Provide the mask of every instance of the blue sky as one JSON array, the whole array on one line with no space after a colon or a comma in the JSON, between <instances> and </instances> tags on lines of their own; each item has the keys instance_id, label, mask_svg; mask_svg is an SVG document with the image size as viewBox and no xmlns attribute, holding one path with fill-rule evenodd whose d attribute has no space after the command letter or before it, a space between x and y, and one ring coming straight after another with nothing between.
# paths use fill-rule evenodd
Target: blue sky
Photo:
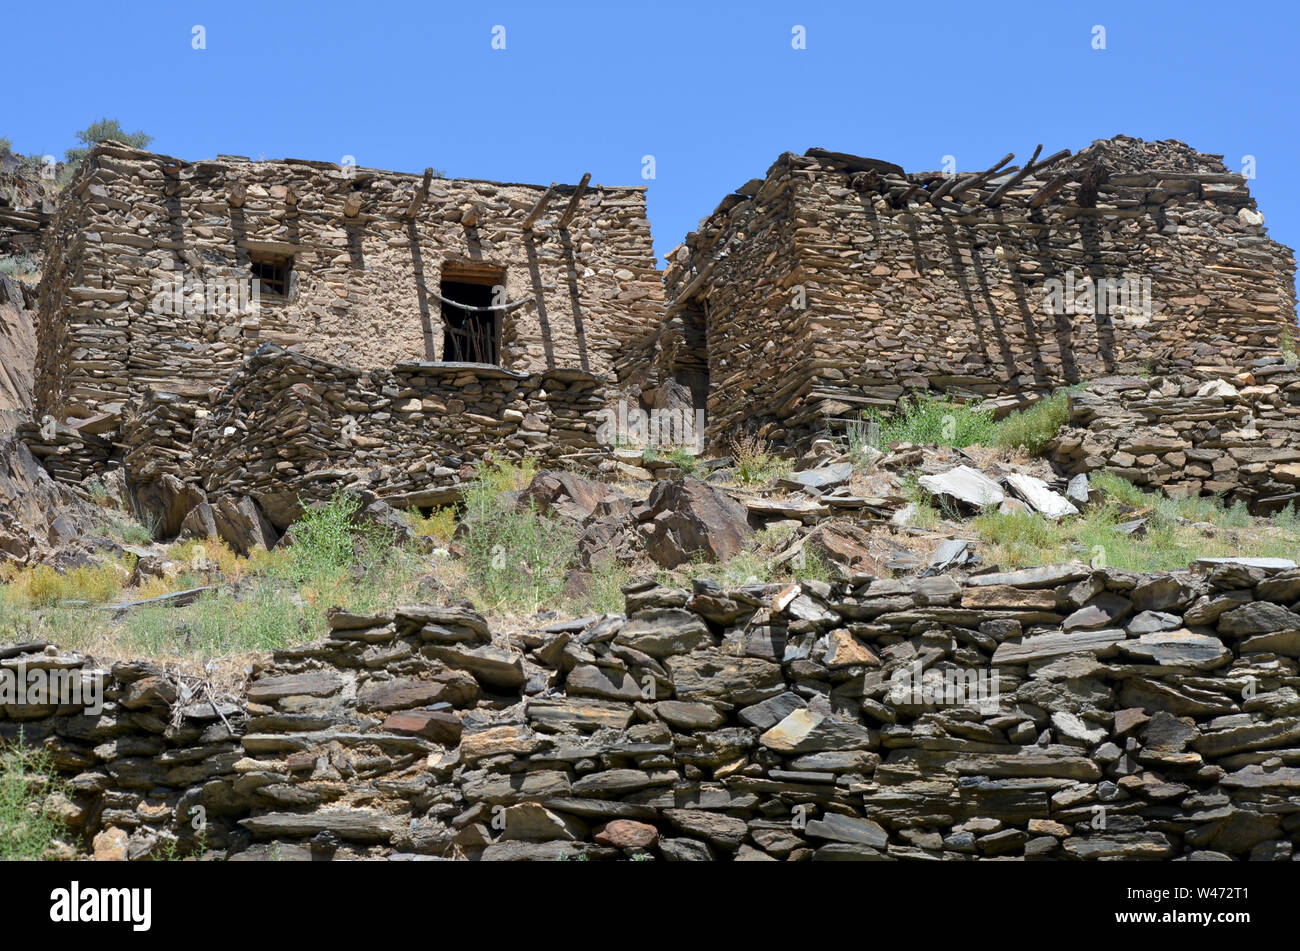
<instances>
[{"instance_id":1,"label":"blue sky","mask_svg":"<svg viewBox=\"0 0 1300 951\"><path fill-rule=\"evenodd\" d=\"M351 154L360 165L416 172L431 164L454 176L543 183L576 182L585 171L604 184L646 184L657 251L666 254L734 187L763 174L779 153L817 146L889 159L911 170L936 169L952 154L959 170L984 168L1011 150L1023 161L1040 141L1046 154L1115 134L1180 139L1203 151L1222 154L1232 170L1254 155L1257 177L1250 183L1274 239L1300 245L1300 200L1297 53L1300 6L1292 3L1125 2L873 3L570 3L228 2L66 2L12 5L5 13L7 75L22 78L6 98L0 129L18 151L63 154L77 131L103 115L154 135L153 148L189 160L225 153L338 161ZM205 27L206 49L191 48L195 25ZM793 27L805 28L806 49L792 48ZM1092 48L1095 26L1105 27L1105 50ZM493 49L493 29L504 26L505 49ZM654 179L642 179L646 155L654 156Z\"/></svg>"}]
</instances>

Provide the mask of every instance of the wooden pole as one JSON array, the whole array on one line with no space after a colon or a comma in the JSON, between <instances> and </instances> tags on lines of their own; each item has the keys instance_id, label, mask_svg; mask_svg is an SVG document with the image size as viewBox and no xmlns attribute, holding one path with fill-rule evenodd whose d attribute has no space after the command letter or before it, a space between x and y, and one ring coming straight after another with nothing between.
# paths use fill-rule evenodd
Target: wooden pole
<instances>
[{"instance_id":1,"label":"wooden pole","mask_svg":"<svg viewBox=\"0 0 1300 951\"><path fill-rule=\"evenodd\" d=\"M423 203L426 199L429 192L432 176L432 168L427 168L424 170L422 182L420 186L407 209L405 216L408 219L414 219Z\"/></svg>"},{"instance_id":2,"label":"wooden pole","mask_svg":"<svg viewBox=\"0 0 1300 951\"><path fill-rule=\"evenodd\" d=\"M558 227L562 229L566 228L576 213L581 199L584 194L592 174L588 172L584 174L558 223Z\"/></svg>"},{"instance_id":3,"label":"wooden pole","mask_svg":"<svg viewBox=\"0 0 1300 951\"><path fill-rule=\"evenodd\" d=\"M557 183L553 181L525 217L522 223L522 230L528 232L532 230L535 223L544 211L548 203L555 193L557 188Z\"/></svg>"}]
</instances>

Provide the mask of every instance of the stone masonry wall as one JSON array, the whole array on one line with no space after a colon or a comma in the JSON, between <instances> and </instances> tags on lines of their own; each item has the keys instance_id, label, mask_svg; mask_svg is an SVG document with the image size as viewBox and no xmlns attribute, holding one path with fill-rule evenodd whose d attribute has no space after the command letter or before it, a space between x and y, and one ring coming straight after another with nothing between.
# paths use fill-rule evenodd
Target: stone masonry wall
<instances>
[{"instance_id":1,"label":"stone masonry wall","mask_svg":"<svg viewBox=\"0 0 1300 951\"><path fill-rule=\"evenodd\" d=\"M608 615L507 635L464 606L405 606L373 617L334 612L327 639L257 662L241 698L213 697L202 684L135 662L96 671L87 659L37 642L0 648L0 667L64 667L107 683L103 712L13 704L0 708L0 737L43 747L72 785L58 809L105 852L137 857L196 846L194 815L202 807L204 844L231 858L445 858L550 860L648 855L670 860L1051 859L1292 859L1300 831L1299 571L1291 564L1205 563L1203 573L1145 575L1073 564L978 575L722 589L702 580L686 591L639 583L627 587L627 616Z\"/></svg>"},{"instance_id":2,"label":"stone masonry wall","mask_svg":"<svg viewBox=\"0 0 1300 951\"><path fill-rule=\"evenodd\" d=\"M673 257L665 275L671 314L707 310L711 433L725 433L752 416L780 439L783 429L810 431L871 406L891 407L908 388L940 388L971 396L1022 392L1143 367L1149 359L1164 358L1184 367L1208 363L1227 365L1278 352L1279 335L1296 325L1293 252L1269 239L1244 178L1226 169L1220 156L1201 154L1176 141L1148 142L1121 136L1036 168L995 199L1003 174L984 180L904 171L886 162L812 150L807 156L782 154L763 180L752 181L726 200ZM1149 314L1136 305L1127 313L1048 312L1047 281L1073 279L1076 292L1085 279L1150 279ZM640 375L665 376L672 367L645 370ZM1077 292L1065 300L1084 304Z\"/></svg>"},{"instance_id":3,"label":"stone masonry wall","mask_svg":"<svg viewBox=\"0 0 1300 951\"><path fill-rule=\"evenodd\" d=\"M603 455L596 437L596 414L606 401L602 380L583 371L558 369L532 375L477 365L403 363L390 370L363 371L331 364L269 345L258 351L221 391L197 424L192 441L192 468L175 471L182 479L194 473L208 494L253 495L276 527L283 528L297 515L299 495L312 496L361 481L397 507L443 505L457 497L463 467L495 455L502 458L540 457L553 464ZM129 473L139 478L157 440L155 427L146 424L138 452L127 458Z\"/></svg>"},{"instance_id":4,"label":"stone masonry wall","mask_svg":"<svg viewBox=\"0 0 1300 951\"><path fill-rule=\"evenodd\" d=\"M1102 377L1070 396L1070 419L1049 448L1049 456L1067 475L1105 470L1143 487L1158 488L1171 495L1222 495L1230 502L1243 501L1255 513L1269 515L1288 505L1300 506L1300 370L1276 358L1240 371L1231 368L1201 367L1188 372L1150 377Z\"/></svg>"},{"instance_id":5,"label":"stone masonry wall","mask_svg":"<svg viewBox=\"0 0 1300 951\"><path fill-rule=\"evenodd\" d=\"M148 386L167 391L179 383L221 384L258 347L270 341L329 361L371 370L405 361L443 359L439 291L442 278L505 286L505 303L526 302L501 313L499 364L520 373L566 368L608 374L621 348L659 323L664 301L646 217L644 188L587 188L567 229L557 225L576 187L560 186L530 233L521 228L525 217L546 189L529 185L435 179L420 203L421 176L298 160L255 162L233 158L189 163L107 142L98 146L63 196L54 220L40 307L37 400L41 412L80 416L120 406ZM157 289L198 281L215 288L250 279L250 254L293 255L293 280L287 300L262 299L256 315L220 313L217 305L175 314Z\"/></svg>"}]
</instances>

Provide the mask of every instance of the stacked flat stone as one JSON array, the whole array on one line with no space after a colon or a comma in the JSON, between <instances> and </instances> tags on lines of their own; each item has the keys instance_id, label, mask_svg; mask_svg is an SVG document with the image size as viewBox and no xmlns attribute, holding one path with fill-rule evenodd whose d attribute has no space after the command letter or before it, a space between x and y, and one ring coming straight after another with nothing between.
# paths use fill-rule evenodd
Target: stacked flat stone
<instances>
[{"instance_id":1,"label":"stacked flat stone","mask_svg":"<svg viewBox=\"0 0 1300 951\"><path fill-rule=\"evenodd\" d=\"M501 283L509 309L494 312L500 324L499 364L524 373L569 366L607 375L629 343L651 331L663 318L663 292L646 217L644 187L558 186L529 228L524 223L548 189L533 185L433 178L426 186L422 176L305 160L253 161L232 156L192 163L115 143L100 143L64 191L52 222L39 307L36 401L40 412L62 416L71 406L86 414L121 405L148 387L166 391L196 383L219 386L260 346L271 341L330 361L371 369L413 359L444 359L439 294L442 279ZM218 304L178 311L158 290L193 281L212 288L252 279L252 255L293 257L292 285L285 300L264 297L258 313L232 312Z\"/></svg>"},{"instance_id":2,"label":"stacked flat stone","mask_svg":"<svg viewBox=\"0 0 1300 951\"><path fill-rule=\"evenodd\" d=\"M329 363L267 344L224 387L195 431L194 444L202 485L209 495L249 495L256 499L272 522L283 530L298 512L298 498L326 497L338 488L362 481L392 505L426 507L445 504L459 497L463 467L494 456L511 460L533 455L554 463L603 460L609 450L597 442L598 412L606 401L604 381L580 370L557 370L536 374L514 373L499 368L467 364L403 363L390 370L363 371Z\"/></svg>"},{"instance_id":3,"label":"stacked flat stone","mask_svg":"<svg viewBox=\"0 0 1300 951\"><path fill-rule=\"evenodd\" d=\"M1049 447L1050 458L1067 474L1106 470L1142 486L1177 496L1220 495L1230 502L1244 501L1255 514L1269 515L1288 505L1300 505L1300 370L1277 359L1257 362L1247 373L1219 367L1199 367L1188 372L1149 377L1136 376L1103 378L1070 395L1070 421Z\"/></svg>"},{"instance_id":4,"label":"stacked flat stone","mask_svg":"<svg viewBox=\"0 0 1300 951\"><path fill-rule=\"evenodd\" d=\"M968 397L1040 391L1055 385L1135 369L1160 356L1179 366L1238 364L1278 350L1281 335L1295 323L1294 260L1290 250L1268 238L1244 177L1228 170L1219 156L1200 153L1177 141L1147 142L1119 135L1033 170L1021 180L1001 174L957 194L965 180L935 172L907 173L890 163L823 151L781 155L762 180L753 180L725 199L672 256L664 275L671 316L688 316L707 330L709 432L716 443L746 424L789 443L875 408L891 409L908 389L939 389ZM1151 278L1151 314L1047 313L1046 281L1074 278ZM693 368L679 365L668 337L648 340L622 373L648 389Z\"/></svg>"},{"instance_id":5,"label":"stacked flat stone","mask_svg":"<svg viewBox=\"0 0 1300 951\"><path fill-rule=\"evenodd\" d=\"M410 605L373 615L332 612L326 640L276 653L256 665L242 698L212 705L146 665L124 663L94 675L108 680L104 713L12 706L0 710L0 738L44 745L71 780L68 818L87 835L115 830L138 859L174 840L193 844L192 808L205 807L207 845L233 857L479 858L489 860L652 856L669 860L1198 859L1290 860L1300 836L1300 773L1290 756L1300 735L1300 572L1291 562L1206 560L1200 572L1141 574L1074 563L996 573L895 580L860 576L836 585L664 588L647 581L626 588L626 611L505 636L464 605ZM0 649L0 665L82 666L85 660L41 643ZM986 676L978 698L953 695L945 684L973 684ZM939 678L926 695L913 678Z\"/></svg>"}]
</instances>

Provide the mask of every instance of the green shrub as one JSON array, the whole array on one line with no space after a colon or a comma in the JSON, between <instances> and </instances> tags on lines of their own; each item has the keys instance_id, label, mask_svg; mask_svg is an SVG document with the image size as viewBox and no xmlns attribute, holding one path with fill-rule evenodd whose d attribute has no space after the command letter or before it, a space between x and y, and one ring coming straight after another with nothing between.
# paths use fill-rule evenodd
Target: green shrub
<instances>
[{"instance_id":1,"label":"green shrub","mask_svg":"<svg viewBox=\"0 0 1300 951\"><path fill-rule=\"evenodd\" d=\"M340 491L335 493L326 504L314 507L305 507L303 514L290 528L292 540L284 560L271 559L269 564L283 572L281 576L299 584L327 582L356 565L363 565L369 570L380 568L388 563L394 552L396 540L391 530L359 521L357 517L361 504L358 498Z\"/></svg>"},{"instance_id":2,"label":"green shrub","mask_svg":"<svg viewBox=\"0 0 1300 951\"><path fill-rule=\"evenodd\" d=\"M87 157L95 144L102 141L115 140L136 148L145 148L153 141L153 137L141 131L129 133L124 130L117 119L102 118L76 133L76 137L82 146L70 148L65 152L65 161L71 165L79 163Z\"/></svg>"},{"instance_id":3,"label":"green shrub","mask_svg":"<svg viewBox=\"0 0 1300 951\"><path fill-rule=\"evenodd\" d=\"M775 455L769 441L759 436L751 434L743 434L738 437L733 437L729 442L729 450L733 460L736 481L746 485L763 485L790 472L792 467L790 462Z\"/></svg>"},{"instance_id":4,"label":"green shrub","mask_svg":"<svg viewBox=\"0 0 1300 951\"><path fill-rule=\"evenodd\" d=\"M44 751L13 745L0 747L0 861L39 860L56 840L66 834L64 824L44 807L48 796L64 789Z\"/></svg>"},{"instance_id":5,"label":"green shrub","mask_svg":"<svg viewBox=\"0 0 1300 951\"><path fill-rule=\"evenodd\" d=\"M1007 449L1023 449L1034 455L1041 454L1063 425L1069 420L1069 392L1063 389L1025 410L1013 413L993 426L992 445Z\"/></svg>"},{"instance_id":6,"label":"green shrub","mask_svg":"<svg viewBox=\"0 0 1300 951\"><path fill-rule=\"evenodd\" d=\"M976 444L989 445L994 428L992 411L977 410L967 405L932 395L922 394L911 399L901 401L897 412L887 418L874 409L863 414L870 430L876 433L875 447L879 448L895 443L906 442L927 445L938 445L961 448Z\"/></svg>"},{"instance_id":7,"label":"green shrub","mask_svg":"<svg viewBox=\"0 0 1300 951\"><path fill-rule=\"evenodd\" d=\"M0 274L9 276L18 277L34 274L39 270L39 263L36 258L29 255L13 255L0 257Z\"/></svg>"},{"instance_id":8,"label":"green shrub","mask_svg":"<svg viewBox=\"0 0 1300 951\"><path fill-rule=\"evenodd\" d=\"M481 472L464 491L465 563L468 576L485 608L501 610L513 609L534 612L542 605L555 602L562 593L567 570L574 563L576 552L576 530L569 522L539 513L531 499L525 508L517 508L501 495L501 470Z\"/></svg>"},{"instance_id":9,"label":"green shrub","mask_svg":"<svg viewBox=\"0 0 1300 951\"><path fill-rule=\"evenodd\" d=\"M698 467L698 462L694 454L688 449L684 447L679 447L673 449L666 454L665 458L674 465L685 475L692 475Z\"/></svg>"}]
</instances>

